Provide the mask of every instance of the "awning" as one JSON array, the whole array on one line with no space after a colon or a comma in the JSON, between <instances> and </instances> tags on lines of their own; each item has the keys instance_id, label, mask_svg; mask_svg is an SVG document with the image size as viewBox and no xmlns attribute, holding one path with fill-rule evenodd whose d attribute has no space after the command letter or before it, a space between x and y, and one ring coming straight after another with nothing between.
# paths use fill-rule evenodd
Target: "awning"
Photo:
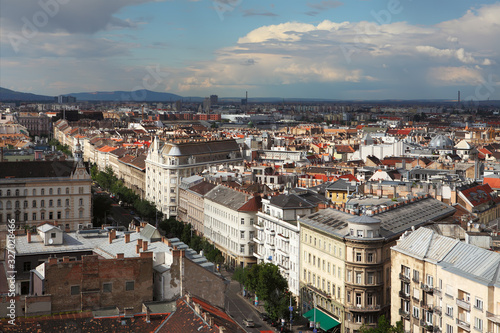
<instances>
[{"instance_id":1,"label":"awning","mask_svg":"<svg viewBox=\"0 0 500 333\"><path fill-rule=\"evenodd\" d=\"M314 321L314 316L316 316L316 322L320 322L320 328L325 331L327 331L334 327L335 327L341 324L336 320L330 316L319 309L313 309L302 315L310 321Z\"/></svg>"}]
</instances>

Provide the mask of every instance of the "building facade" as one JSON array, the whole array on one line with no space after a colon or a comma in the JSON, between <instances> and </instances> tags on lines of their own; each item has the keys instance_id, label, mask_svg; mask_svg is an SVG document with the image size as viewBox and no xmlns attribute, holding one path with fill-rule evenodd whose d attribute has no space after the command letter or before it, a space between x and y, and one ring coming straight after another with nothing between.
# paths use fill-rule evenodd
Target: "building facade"
<instances>
[{"instance_id":1,"label":"building facade","mask_svg":"<svg viewBox=\"0 0 500 333\"><path fill-rule=\"evenodd\" d=\"M150 148L145 162L146 170L145 187L146 199L154 202L159 209L163 212L166 217L176 216L179 199L179 188L182 178L191 176L199 173L213 165L232 165L239 164L242 160L240 149L235 140L227 140L168 142L155 138Z\"/></svg>"},{"instance_id":2,"label":"building facade","mask_svg":"<svg viewBox=\"0 0 500 333\"><path fill-rule=\"evenodd\" d=\"M406 332L441 332L451 333L474 332L500 333L500 254L493 252L440 235L431 229L421 228L407 235L403 235L392 249L392 270L391 279L394 287L391 293L391 323L402 320Z\"/></svg>"},{"instance_id":3,"label":"building facade","mask_svg":"<svg viewBox=\"0 0 500 333\"><path fill-rule=\"evenodd\" d=\"M233 267L244 267L256 263L256 259L253 255L254 251L254 245L255 229L254 224L257 218L257 213L260 208L260 197L254 197L252 194L231 188L219 184L205 195L204 204L204 231L205 237L215 245L222 252L225 259L225 263Z\"/></svg>"},{"instance_id":4,"label":"building facade","mask_svg":"<svg viewBox=\"0 0 500 333\"><path fill-rule=\"evenodd\" d=\"M66 231L92 227L91 178L83 164L71 161L35 161L31 162L0 162L0 225L4 228L8 219L15 219L17 228L33 226L46 221L56 222Z\"/></svg>"}]
</instances>

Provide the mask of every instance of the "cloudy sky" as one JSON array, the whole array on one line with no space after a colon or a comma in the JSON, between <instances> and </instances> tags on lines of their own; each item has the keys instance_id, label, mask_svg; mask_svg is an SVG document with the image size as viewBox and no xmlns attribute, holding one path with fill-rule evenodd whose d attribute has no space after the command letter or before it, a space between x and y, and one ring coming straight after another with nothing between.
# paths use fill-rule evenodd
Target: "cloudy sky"
<instances>
[{"instance_id":1,"label":"cloudy sky","mask_svg":"<svg viewBox=\"0 0 500 333\"><path fill-rule=\"evenodd\" d=\"M51 95L76 92L148 89L179 94L183 96L207 96L211 94L229 97L243 96L246 89L251 97L292 97L350 99L454 99L460 89L463 99L500 99L500 2L468 0L313 0L309 1L259 0L1 0L0 5L0 86L19 91Z\"/></svg>"}]
</instances>

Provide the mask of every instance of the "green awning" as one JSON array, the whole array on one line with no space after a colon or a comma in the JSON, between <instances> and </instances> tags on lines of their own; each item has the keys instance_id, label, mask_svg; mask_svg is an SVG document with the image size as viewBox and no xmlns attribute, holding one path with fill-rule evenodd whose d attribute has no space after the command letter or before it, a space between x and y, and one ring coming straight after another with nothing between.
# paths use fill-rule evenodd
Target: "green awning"
<instances>
[{"instance_id":1,"label":"green awning","mask_svg":"<svg viewBox=\"0 0 500 333\"><path fill-rule=\"evenodd\" d=\"M302 316L306 318L310 321L314 321L314 316L316 316L316 322L320 322L320 328L326 331L330 330L330 329L339 325L341 324L336 320L330 316L319 309L312 309Z\"/></svg>"}]
</instances>

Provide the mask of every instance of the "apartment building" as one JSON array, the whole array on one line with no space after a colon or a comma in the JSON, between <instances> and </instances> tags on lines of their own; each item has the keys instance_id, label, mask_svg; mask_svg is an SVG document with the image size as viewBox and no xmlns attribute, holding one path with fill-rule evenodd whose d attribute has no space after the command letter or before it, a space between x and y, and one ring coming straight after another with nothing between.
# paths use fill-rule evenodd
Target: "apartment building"
<instances>
[{"instance_id":1,"label":"apartment building","mask_svg":"<svg viewBox=\"0 0 500 333\"><path fill-rule=\"evenodd\" d=\"M146 169L145 187L146 199L154 202L159 209L168 217L177 215L177 211L179 199L179 188L182 178L191 176L200 173L212 165L236 165L243 161L239 147L235 140L202 140L192 141L186 140L182 141L170 142L155 138L149 149L145 163Z\"/></svg>"},{"instance_id":2,"label":"apartment building","mask_svg":"<svg viewBox=\"0 0 500 333\"><path fill-rule=\"evenodd\" d=\"M391 277L393 288L391 294L391 323L402 320L406 332L443 332L447 333L482 332L500 333L500 254L483 249L470 244L463 243L458 240L440 235L428 228L421 228L409 234L404 234L392 249L392 272Z\"/></svg>"},{"instance_id":3,"label":"apartment building","mask_svg":"<svg viewBox=\"0 0 500 333\"><path fill-rule=\"evenodd\" d=\"M191 225L195 233L201 236L204 234L204 195L214 188L216 186L214 183L205 181L202 176L192 176L186 178L183 180L179 190L179 201L178 214L177 218L182 221Z\"/></svg>"},{"instance_id":4,"label":"apartment building","mask_svg":"<svg viewBox=\"0 0 500 333\"><path fill-rule=\"evenodd\" d=\"M71 161L33 161L29 162L0 162L0 225L5 228L7 220L15 219L17 227L34 226L42 222L48 221L55 222L67 231L91 227L92 208L91 201L91 178L83 164Z\"/></svg>"},{"instance_id":5,"label":"apartment building","mask_svg":"<svg viewBox=\"0 0 500 333\"><path fill-rule=\"evenodd\" d=\"M260 197L254 197L251 193L235 189L222 185L218 185L206 194L204 200L204 236L216 246L222 252L225 259L225 263L234 267L238 266L243 267L256 263L256 258L253 256L254 252L254 245L253 240L255 236L255 228L254 224L257 218L257 213L261 206Z\"/></svg>"},{"instance_id":6,"label":"apartment building","mask_svg":"<svg viewBox=\"0 0 500 333\"><path fill-rule=\"evenodd\" d=\"M346 209L324 209L299 219L301 240L300 276L301 310L305 313L314 307L341 324L341 332L356 332L363 326L375 326L381 315L389 315L391 298L390 247L394 245L399 236L405 231L454 214L455 209L432 198L421 197L412 201L397 203L390 207L375 211L367 210L372 216L360 215Z\"/></svg>"},{"instance_id":7,"label":"apartment building","mask_svg":"<svg viewBox=\"0 0 500 333\"><path fill-rule=\"evenodd\" d=\"M257 212L257 219L254 225L256 230L255 236L253 240L255 244L255 250L254 255L258 262L272 263L278 266L283 277L287 279L290 291L297 297L299 294L299 246L300 228L297 222L297 216L302 216L310 214L316 209L316 205L302 198L296 194L282 194L280 195L262 199L262 211Z\"/></svg>"}]
</instances>

